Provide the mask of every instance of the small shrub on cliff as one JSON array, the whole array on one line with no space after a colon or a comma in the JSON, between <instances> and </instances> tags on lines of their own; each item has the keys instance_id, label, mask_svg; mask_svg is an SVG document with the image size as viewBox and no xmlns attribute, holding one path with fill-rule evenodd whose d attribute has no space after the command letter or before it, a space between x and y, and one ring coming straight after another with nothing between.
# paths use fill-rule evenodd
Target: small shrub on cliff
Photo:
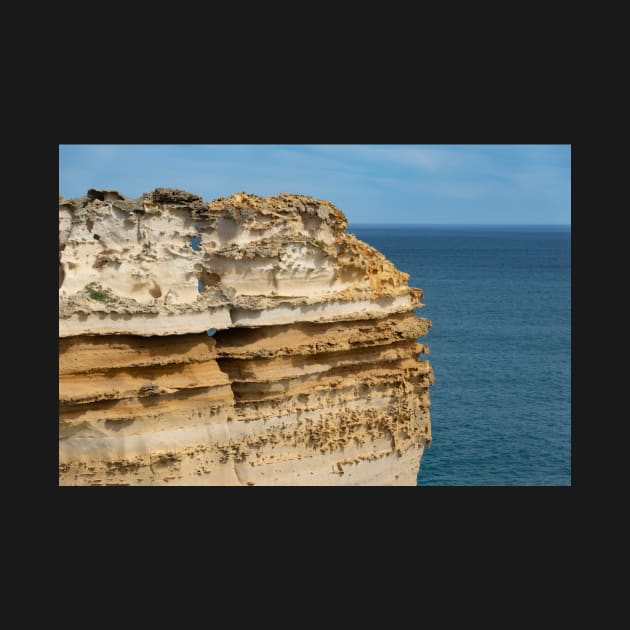
<instances>
[{"instance_id":1,"label":"small shrub on cliff","mask_svg":"<svg viewBox=\"0 0 630 630\"><path fill-rule=\"evenodd\" d=\"M103 291L101 286L97 283L93 282L85 286L85 290L90 298L97 301L104 302L108 302L113 301L111 297L107 292Z\"/></svg>"}]
</instances>

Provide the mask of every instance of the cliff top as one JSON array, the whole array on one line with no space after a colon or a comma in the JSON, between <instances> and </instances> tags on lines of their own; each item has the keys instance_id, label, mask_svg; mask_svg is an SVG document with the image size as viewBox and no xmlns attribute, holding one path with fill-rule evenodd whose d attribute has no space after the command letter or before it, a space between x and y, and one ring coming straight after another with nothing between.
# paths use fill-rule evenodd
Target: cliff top
<instances>
[{"instance_id":1,"label":"cliff top","mask_svg":"<svg viewBox=\"0 0 630 630\"><path fill-rule=\"evenodd\" d=\"M382 254L345 231L349 223L341 210L330 202L303 195L283 193L271 198L241 192L207 202L200 196L180 189L158 188L135 199L114 190L89 189L85 196L69 199L59 198L59 263L60 335L87 334L174 334L243 325L270 325L287 321L332 321L372 315L379 311L401 312L420 305L421 291L407 286L408 275L396 269Z\"/></svg>"}]
</instances>

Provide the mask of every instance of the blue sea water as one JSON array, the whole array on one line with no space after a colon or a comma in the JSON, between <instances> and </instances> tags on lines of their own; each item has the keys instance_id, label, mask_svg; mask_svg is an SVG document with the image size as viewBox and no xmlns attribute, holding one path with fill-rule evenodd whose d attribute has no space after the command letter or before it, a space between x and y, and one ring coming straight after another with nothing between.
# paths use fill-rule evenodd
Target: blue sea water
<instances>
[{"instance_id":1,"label":"blue sea water","mask_svg":"<svg viewBox=\"0 0 630 630\"><path fill-rule=\"evenodd\" d=\"M401 270L410 274L410 285L423 288L425 307L415 313L432 321L432 328L422 340L428 344L436 381L431 390L432 445L423 455L418 481L418 486L471 485L571 485L571 226L372 226L353 224L347 230L379 250Z\"/></svg>"}]
</instances>

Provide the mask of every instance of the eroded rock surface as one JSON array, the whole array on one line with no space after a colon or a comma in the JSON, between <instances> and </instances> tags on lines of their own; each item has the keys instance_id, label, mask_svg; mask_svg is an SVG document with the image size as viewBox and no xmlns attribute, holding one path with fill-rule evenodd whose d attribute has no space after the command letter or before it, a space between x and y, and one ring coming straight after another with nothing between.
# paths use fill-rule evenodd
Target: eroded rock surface
<instances>
[{"instance_id":1,"label":"eroded rock surface","mask_svg":"<svg viewBox=\"0 0 630 630\"><path fill-rule=\"evenodd\" d=\"M429 361L417 359L429 349L416 340L427 333L431 322L413 315L422 297L422 290L408 287L408 277L373 248L347 233L344 213L328 202L288 193L267 199L242 193L209 202L182 190L158 189L135 200L114 191L89 190L86 197L59 201L60 485L415 485L423 448L431 439L428 387L434 382Z\"/></svg>"}]
</instances>

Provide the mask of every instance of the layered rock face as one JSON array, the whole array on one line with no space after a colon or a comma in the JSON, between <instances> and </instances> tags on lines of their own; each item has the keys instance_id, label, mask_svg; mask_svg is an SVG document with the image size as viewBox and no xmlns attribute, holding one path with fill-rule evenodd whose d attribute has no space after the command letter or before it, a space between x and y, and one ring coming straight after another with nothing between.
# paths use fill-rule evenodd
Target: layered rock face
<instances>
[{"instance_id":1,"label":"layered rock face","mask_svg":"<svg viewBox=\"0 0 630 630\"><path fill-rule=\"evenodd\" d=\"M342 212L330 203L298 195L263 198L242 193L208 202L182 190L158 189L134 200L114 191L89 190L86 197L59 201L59 384L60 406L59 479L61 485L415 485L423 449L431 440L428 387L434 382L429 361L417 359L429 349L416 340L427 333L431 322L413 315L422 297L422 290L408 287L408 277L374 249L346 232L347 222Z\"/></svg>"}]
</instances>

